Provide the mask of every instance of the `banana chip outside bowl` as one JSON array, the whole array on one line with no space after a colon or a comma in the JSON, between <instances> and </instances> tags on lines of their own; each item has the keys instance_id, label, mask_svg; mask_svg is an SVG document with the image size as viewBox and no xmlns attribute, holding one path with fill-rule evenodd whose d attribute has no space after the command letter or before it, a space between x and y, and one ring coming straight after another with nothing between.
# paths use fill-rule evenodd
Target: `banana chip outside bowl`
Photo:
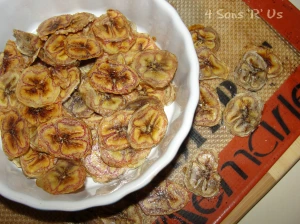
<instances>
[{"instance_id":1,"label":"banana chip outside bowl","mask_svg":"<svg viewBox=\"0 0 300 224\"><path fill-rule=\"evenodd\" d=\"M151 152L142 166L128 171L118 179L104 184L96 183L88 176L83 187L74 193L57 195L50 194L37 187L34 179L26 178L21 169L8 159L1 147L0 154L0 194L9 199L42 210L50 210L73 211L114 203L129 194L145 186L166 166L171 162L188 133L191 127L195 110L199 99L199 66L198 61L189 32L174 8L164 0L67 0L63 1L57 0L32 0L28 1L18 0L0 0L0 16L2 23L0 41L1 49L4 49L7 40L16 40L13 36L13 29L35 33L39 24L50 17L66 14L73 14L79 12L90 12L98 17L105 13L107 9L116 9L125 15L127 19L135 23L139 32L144 32L155 37L157 42L161 49L166 50L176 55L178 62L178 67L173 81L178 88L176 100L170 105L164 108L168 119L168 127L164 139Z\"/></svg>"}]
</instances>

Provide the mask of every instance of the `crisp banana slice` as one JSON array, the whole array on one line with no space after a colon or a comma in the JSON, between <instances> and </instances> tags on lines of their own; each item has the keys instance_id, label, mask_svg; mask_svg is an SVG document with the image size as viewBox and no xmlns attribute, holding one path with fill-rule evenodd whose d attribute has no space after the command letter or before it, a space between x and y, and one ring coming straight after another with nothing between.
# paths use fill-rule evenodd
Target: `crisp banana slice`
<instances>
[{"instance_id":1,"label":"crisp banana slice","mask_svg":"<svg viewBox=\"0 0 300 224\"><path fill-rule=\"evenodd\" d=\"M178 184L169 180L164 180L157 186L148 193L148 188L143 192L147 192L147 196L143 200L139 201L139 205L143 211L147 215L164 215L171 214L182 209L186 205L189 200L188 194L187 190Z\"/></svg>"},{"instance_id":2,"label":"crisp banana slice","mask_svg":"<svg viewBox=\"0 0 300 224\"><path fill-rule=\"evenodd\" d=\"M80 75L81 75L80 71L78 67L73 67L67 68L61 67L57 67L55 68L51 68L51 77L53 81L56 85L60 87L60 93L56 101L59 102L63 102L69 98L70 96L78 86L80 82Z\"/></svg>"},{"instance_id":3,"label":"crisp banana slice","mask_svg":"<svg viewBox=\"0 0 300 224\"><path fill-rule=\"evenodd\" d=\"M139 109L145 105L147 104L151 104L160 107L163 111L164 107L162 103L159 99L155 97L145 96L138 96L135 100L131 101L126 104L125 110L135 111Z\"/></svg>"},{"instance_id":4,"label":"crisp banana slice","mask_svg":"<svg viewBox=\"0 0 300 224\"><path fill-rule=\"evenodd\" d=\"M38 146L42 152L46 152L58 158L73 159L79 159L84 158L87 154L91 153L92 140L90 131L87 125L83 121L70 117L59 117L51 120L39 126L37 130L38 140Z\"/></svg>"},{"instance_id":5,"label":"crisp banana slice","mask_svg":"<svg viewBox=\"0 0 300 224\"><path fill-rule=\"evenodd\" d=\"M133 69L137 71L138 74L143 81L148 84L154 88L163 88L170 84L174 76L177 69L178 64L177 57L169 51L161 50L147 50L141 52L135 56L132 65Z\"/></svg>"},{"instance_id":6,"label":"crisp banana slice","mask_svg":"<svg viewBox=\"0 0 300 224\"><path fill-rule=\"evenodd\" d=\"M86 104L84 99L79 91L74 91L69 99L63 103L63 107L72 115L79 118L87 118L91 116L94 112L94 111L89 108Z\"/></svg>"},{"instance_id":7,"label":"crisp banana slice","mask_svg":"<svg viewBox=\"0 0 300 224\"><path fill-rule=\"evenodd\" d=\"M45 43L44 48L45 53L49 59L53 61L57 66L64 66L73 65L75 62L76 64L76 59L74 59L70 57L66 54L65 46L65 42L67 37L64 35L51 35Z\"/></svg>"},{"instance_id":8,"label":"crisp banana slice","mask_svg":"<svg viewBox=\"0 0 300 224\"><path fill-rule=\"evenodd\" d=\"M129 147L130 145L127 139L127 134L128 124L131 117L132 117L133 111L125 110L120 110L109 116L102 119L99 126L98 130L100 147L105 149L108 150L115 151L124 149Z\"/></svg>"},{"instance_id":9,"label":"crisp banana slice","mask_svg":"<svg viewBox=\"0 0 300 224\"><path fill-rule=\"evenodd\" d=\"M11 108L15 108L16 107L18 102L16 96L16 92L15 94L17 84L20 76L19 72L15 71L11 71L13 72L8 72L1 76L0 77L0 111L3 112L9 111Z\"/></svg>"},{"instance_id":10,"label":"crisp banana slice","mask_svg":"<svg viewBox=\"0 0 300 224\"><path fill-rule=\"evenodd\" d=\"M103 53L103 51L101 47L97 41L93 38L88 37L80 35L71 35L66 38L65 43L65 52L70 58L80 60L86 60L88 59L100 57Z\"/></svg>"},{"instance_id":11,"label":"crisp banana slice","mask_svg":"<svg viewBox=\"0 0 300 224\"><path fill-rule=\"evenodd\" d=\"M37 35L19 30L14 29L13 32L13 34L16 39L16 45L18 50L23 54L31 57L35 55L39 49L43 47L44 43L43 42Z\"/></svg>"},{"instance_id":12,"label":"crisp banana slice","mask_svg":"<svg viewBox=\"0 0 300 224\"><path fill-rule=\"evenodd\" d=\"M85 79L92 68L94 67L95 63L95 59L91 59L89 60L81 61L79 68L81 72L81 75L82 79Z\"/></svg>"},{"instance_id":13,"label":"crisp banana slice","mask_svg":"<svg viewBox=\"0 0 300 224\"><path fill-rule=\"evenodd\" d=\"M128 66L124 64L120 64L119 62L108 60L110 61L103 60L102 62L98 61L96 63L96 69L92 69L92 70L89 74L89 81L92 86L96 90L103 92L117 94L126 94L132 92L137 86L139 82L139 78L137 74L133 69Z\"/></svg>"},{"instance_id":14,"label":"crisp banana slice","mask_svg":"<svg viewBox=\"0 0 300 224\"><path fill-rule=\"evenodd\" d=\"M106 14L104 14L98 18L93 22L92 29L96 37L103 41L108 42L117 42L122 41L126 39L131 35L132 29L130 24L126 17L120 12L116 10L110 9L108 9Z\"/></svg>"},{"instance_id":15,"label":"crisp banana slice","mask_svg":"<svg viewBox=\"0 0 300 224\"><path fill-rule=\"evenodd\" d=\"M213 51L213 52L217 52L220 46L220 38L218 33L211 27L206 27L202 25L198 24L196 24L189 27L189 28L194 44L195 48L202 47L206 47Z\"/></svg>"},{"instance_id":16,"label":"crisp banana slice","mask_svg":"<svg viewBox=\"0 0 300 224\"><path fill-rule=\"evenodd\" d=\"M61 103L56 103L38 108L30 107L21 104L18 105L18 110L24 119L28 122L29 126L39 126L39 125L48 121L53 118L60 117L62 114L62 107Z\"/></svg>"},{"instance_id":17,"label":"crisp banana slice","mask_svg":"<svg viewBox=\"0 0 300 224\"><path fill-rule=\"evenodd\" d=\"M86 105L97 113L101 114L103 116L108 116L119 110L124 108L125 104L125 100L122 95L118 95L101 92L94 89L87 80L83 80L80 85L79 87L79 91L82 95L82 96L86 103Z\"/></svg>"},{"instance_id":18,"label":"crisp banana slice","mask_svg":"<svg viewBox=\"0 0 300 224\"><path fill-rule=\"evenodd\" d=\"M132 148L139 150L139 149L143 149L152 148L158 144L163 138L166 132L168 124L168 120L166 115L163 109L159 106L150 104L147 104L135 111L135 112L132 116L129 122L128 129L128 140Z\"/></svg>"},{"instance_id":19,"label":"crisp banana slice","mask_svg":"<svg viewBox=\"0 0 300 224\"><path fill-rule=\"evenodd\" d=\"M38 64L29 67L24 70L17 84L15 92L18 100L25 105L29 107L41 107L52 104L56 101L60 93L60 87L55 84L51 78L49 69L45 66L39 65Z\"/></svg>"},{"instance_id":20,"label":"crisp banana slice","mask_svg":"<svg viewBox=\"0 0 300 224\"><path fill-rule=\"evenodd\" d=\"M71 20L68 26L62 29L57 30L55 33L56 34L62 34L66 35L70 33L76 33L83 30L83 29L96 19L96 17L94 14L86 12L81 12L79 13L78 13L71 15Z\"/></svg>"},{"instance_id":21,"label":"crisp banana slice","mask_svg":"<svg viewBox=\"0 0 300 224\"><path fill-rule=\"evenodd\" d=\"M5 113L5 114L2 120L1 129L2 146L3 150L7 156L10 160L21 156L25 154L29 149L29 130L27 124L27 123L20 114L13 110L12 110L6 113Z\"/></svg>"},{"instance_id":22,"label":"crisp banana slice","mask_svg":"<svg viewBox=\"0 0 300 224\"><path fill-rule=\"evenodd\" d=\"M15 42L11 40L8 40L6 43L3 54L3 57L2 62L0 68L0 76L1 76L7 72L12 71L22 71L25 67L25 62L23 57L19 51L18 52L17 46Z\"/></svg>"},{"instance_id":23,"label":"crisp banana slice","mask_svg":"<svg viewBox=\"0 0 300 224\"><path fill-rule=\"evenodd\" d=\"M263 58L257 53L254 51L249 51L244 54L244 55L241 61L237 67L235 71L235 75L234 76L236 83L243 87L244 88L251 91L257 91L259 90L266 84L267 80L267 65Z\"/></svg>"},{"instance_id":24,"label":"crisp banana slice","mask_svg":"<svg viewBox=\"0 0 300 224\"><path fill-rule=\"evenodd\" d=\"M37 33L41 39L45 40L49 34L53 34L54 33L58 30L67 27L71 22L72 16L69 14L64 14L66 15L61 15L52 17L44 21L39 25L37 29Z\"/></svg>"},{"instance_id":25,"label":"crisp banana slice","mask_svg":"<svg viewBox=\"0 0 300 224\"><path fill-rule=\"evenodd\" d=\"M126 52L132 47L136 40L136 38L134 35L130 35L129 37L124 40L116 42L101 41L101 39L99 42L104 51L109 54L115 54L124 53Z\"/></svg>"},{"instance_id":26,"label":"crisp banana slice","mask_svg":"<svg viewBox=\"0 0 300 224\"><path fill-rule=\"evenodd\" d=\"M225 79L228 77L229 71L229 70L226 64L217 57L209 48L205 47L199 47L201 48L196 48L196 51L199 62L200 70L202 75L200 76L200 80L204 80L208 79L219 78Z\"/></svg>"},{"instance_id":27,"label":"crisp banana slice","mask_svg":"<svg viewBox=\"0 0 300 224\"><path fill-rule=\"evenodd\" d=\"M56 158L48 154L36 151L31 148L30 148L28 152L20 157L20 162L22 170L25 175L30 178L36 178L41 175L42 175L46 172L53 167L56 162Z\"/></svg>"},{"instance_id":28,"label":"crisp banana slice","mask_svg":"<svg viewBox=\"0 0 300 224\"><path fill-rule=\"evenodd\" d=\"M55 67L57 66L54 60L47 56L47 54L45 52L44 48L41 48L38 53L38 57L41 61L47 65L49 65Z\"/></svg>"},{"instance_id":29,"label":"crisp banana slice","mask_svg":"<svg viewBox=\"0 0 300 224\"><path fill-rule=\"evenodd\" d=\"M109 166L105 163L102 161L101 156L99 149L97 150L92 150L91 154L86 156L83 163L88 173L92 178L95 182L104 183L114 180L120 177L127 170L124 168L118 168Z\"/></svg>"},{"instance_id":30,"label":"crisp banana slice","mask_svg":"<svg viewBox=\"0 0 300 224\"><path fill-rule=\"evenodd\" d=\"M185 174L184 182L188 190L199 196L208 197L212 197L218 194L220 189L220 184L221 178L217 171L218 165L218 156L215 150L211 150L203 149L188 165Z\"/></svg>"},{"instance_id":31,"label":"crisp banana slice","mask_svg":"<svg viewBox=\"0 0 300 224\"><path fill-rule=\"evenodd\" d=\"M228 102L223 113L223 117L224 123L227 129L234 135L238 136L243 137L248 135L256 129L260 122L262 114L263 106L261 99L254 93L242 93L238 94Z\"/></svg>"},{"instance_id":32,"label":"crisp banana slice","mask_svg":"<svg viewBox=\"0 0 300 224\"><path fill-rule=\"evenodd\" d=\"M202 82L200 82L200 90L199 101L197 106L195 115L194 120L194 124L200 126L206 126L210 127L214 126L220 122L221 118L221 106L218 95L217 95L216 91L211 88L209 84Z\"/></svg>"},{"instance_id":33,"label":"crisp banana slice","mask_svg":"<svg viewBox=\"0 0 300 224\"><path fill-rule=\"evenodd\" d=\"M69 160L58 160L53 168L49 169L44 175L38 176L36 181L36 185L44 190L49 193L54 195L71 193L76 191L83 187L86 177L86 172L84 166L73 161Z\"/></svg>"}]
</instances>

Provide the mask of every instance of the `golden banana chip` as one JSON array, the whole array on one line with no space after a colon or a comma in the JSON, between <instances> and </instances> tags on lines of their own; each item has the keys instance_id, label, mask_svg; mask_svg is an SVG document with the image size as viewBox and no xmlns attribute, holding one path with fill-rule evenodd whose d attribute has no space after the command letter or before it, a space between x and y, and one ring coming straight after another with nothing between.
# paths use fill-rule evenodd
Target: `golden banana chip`
<instances>
[{"instance_id":1,"label":"golden banana chip","mask_svg":"<svg viewBox=\"0 0 300 224\"><path fill-rule=\"evenodd\" d=\"M188 165L185 174L184 182L188 190L199 196L208 197L212 197L219 193L220 185L221 178L217 171L218 165L218 156L215 150L209 150L203 149Z\"/></svg>"},{"instance_id":2,"label":"golden banana chip","mask_svg":"<svg viewBox=\"0 0 300 224\"><path fill-rule=\"evenodd\" d=\"M146 198L140 201L139 200L139 205L144 213L147 215L164 215L171 214L181 209L186 205L189 200L188 193L185 188L176 183L169 180L165 180L162 182L147 194ZM147 192L147 189L144 191Z\"/></svg>"},{"instance_id":3,"label":"golden banana chip","mask_svg":"<svg viewBox=\"0 0 300 224\"><path fill-rule=\"evenodd\" d=\"M130 36L126 39L121 41L115 42L110 42L102 41L100 40L99 42L105 52L109 54L118 54L123 52L127 52L133 45L135 42L136 41L135 36Z\"/></svg>"},{"instance_id":4,"label":"golden banana chip","mask_svg":"<svg viewBox=\"0 0 300 224\"><path fill-rule=\"evenodd\" d=\"M238 136L243 137L248 135L256 129L260 122L262 114L263 106L261 99L254 93L242 93L238 94L228 102L223 113L223 117L224 123L227 129L234 135Z\"/></svg>"}]
</instances>

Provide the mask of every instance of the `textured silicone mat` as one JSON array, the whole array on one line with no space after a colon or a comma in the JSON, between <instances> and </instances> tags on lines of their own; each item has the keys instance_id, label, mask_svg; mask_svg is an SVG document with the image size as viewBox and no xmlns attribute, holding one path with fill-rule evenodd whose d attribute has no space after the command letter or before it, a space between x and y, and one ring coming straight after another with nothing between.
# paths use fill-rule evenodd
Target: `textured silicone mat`
<instances>
[{"instance_id":1,"label":"textured silicone mat","mask_svg":"<svg viewBox=\"0 0 300 224\"><path fill-rule=\"evenodd\" d=\"M249 138L240 138L234 137L227 131L222 123L211 128L193 126L174 161L157 176L156 180L170 179L183 186L183 168L196 153L205 148L215 148L220 154L219 171L222 177L222 189L216 197L208 199L189 194L190 201L182 210L170 215L160 216L143 216L145 223L219 223L247 193L280 156L299 134L300 116L299 96L300 82L300 71L296 69L300 62L299 53L270 26L259 17L243 1L235 0L169 0L180 15L186 25L201 24L212 27L220 34L221 46L217 54L230 67L230 74L227 80L216 79L208 81L217 91L221 101L224 106L235 93L243 92L244 90L234 84L232 76L233 71L238 62L243 51L251 45L260 45L265 42L272 46L274 53L278 55L283 62L284 70L280 77L268 80L267 85L257 93L265 103L265 107L261 125ZM98 207L76 212L65 212L43 211L36 210L0 197L0 223L101 223L101 214L114 207ZM133 197L135 193L122 200L128 200Z\"/></svg>"}]
</instances>

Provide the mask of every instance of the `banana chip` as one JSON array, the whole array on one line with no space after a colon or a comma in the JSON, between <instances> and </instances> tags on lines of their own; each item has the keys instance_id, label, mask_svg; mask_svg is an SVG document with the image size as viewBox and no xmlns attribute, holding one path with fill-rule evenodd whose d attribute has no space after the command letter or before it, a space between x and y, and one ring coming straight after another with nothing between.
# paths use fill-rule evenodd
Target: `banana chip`
<instances>
[{"instance_id":1,"label":"banana chip","mask_svg":"<svg viewBox=\"0 0 300 224\"><path fill-rule=\"evenodd\" d=\"M213 197L219 193L220 185L221 178L217 171L218 165L218 158L217 154L215 150L208 150L204 149L188 164L184 179L185 185L190 191L199 196L208 197Z\"/></svg>"},{"instance_id":2,"label":"banana chip","mask_svg":"<svg viewBox=\"0 0 300 224\"><path fill-rule=\"evenodd\" d=\"M147 194L146 198L140 201L139 205L144 213L147 215L164 215L171 214L181 209L186 205L189 200L188 193L185 188L169 180L165 180L148 193Z\"/></svg>"},{"instance_id":3,"label":"banana chip","mask_svg":"<svg viewBox=\"0 0 300 224\"><path fill-rule=\"evenodd\" d=\"M256 129L260 122L262 114L263 107L263 103L262 103L260 98L254 93L240 93L230 100L228 104L227 104L223 113L223 117L224 123L227 129L234 135L238 136L243 137L248 135Z\"/></svg>"}]
</instances>

